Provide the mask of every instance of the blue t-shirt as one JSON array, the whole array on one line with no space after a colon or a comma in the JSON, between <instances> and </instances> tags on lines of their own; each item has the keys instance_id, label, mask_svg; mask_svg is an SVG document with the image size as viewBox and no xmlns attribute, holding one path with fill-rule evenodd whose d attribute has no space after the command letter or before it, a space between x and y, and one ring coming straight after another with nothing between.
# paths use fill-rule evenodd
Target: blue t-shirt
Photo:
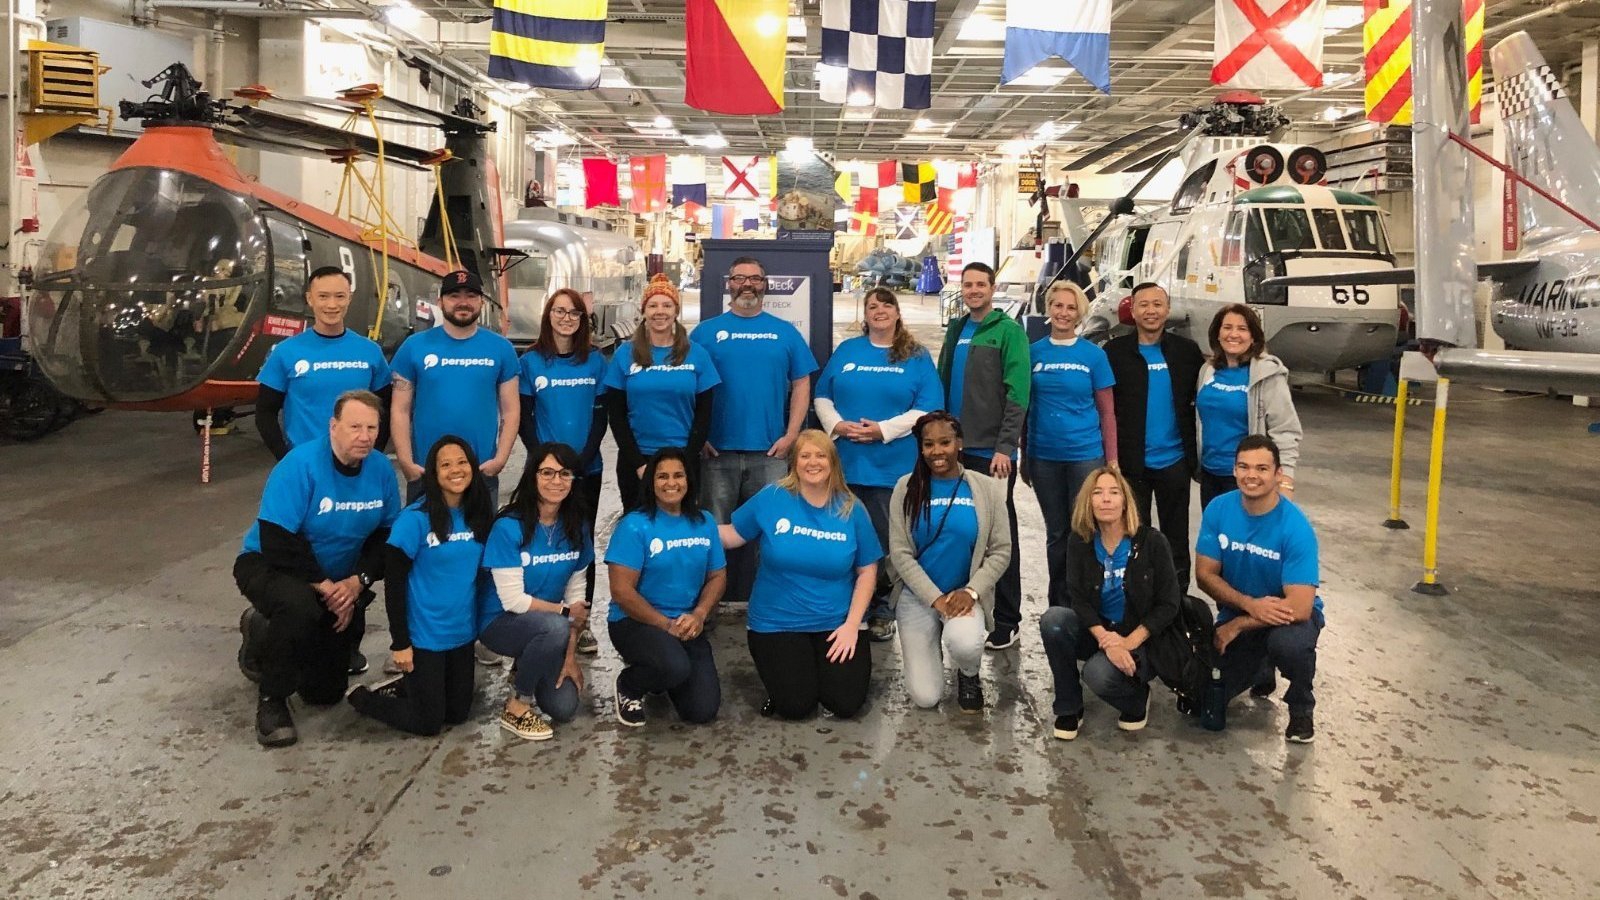
<instances>
[{"instance_id":1,"label":"blue t-shirt","mask_svg":"<svg viewBox=\"0 0 1600 900\"><path fill-rule=\"evenodd\" d=\"M262 493L258 516L244 537L241 553L261 552L259 521L266 521L307 539L324 574L336 582L354 574L363 544L375 530L392 524L402 508L394 468L383 454L374 451L363 460L357 475L345 475L336 470L330 442L326 436L291 450L271 471Z\"/></svg>"},{"instance_id":2,"label":"blue t-shirt","mask_svg":"<svg viewBox=\"0 0 1600 900\"><path fill-rule=\"evenodd\" d=\"M817 382L816 397L831 400L842 419L853 424L865 419L875 422L901 415L913 409L929 412L942 408L943 391L934 362L925 350L902 362L889 362L889 348L874 346L865 335L846 340L834 351ZM847 480L852 485L892 488L900 477L912 471L918 452L914 436L907 434L891 442L865 444L842 439L834 442Z\"/></svg>"},{"instance_id":3,"label":"blue t-shirt","mask_svg":"<svg viewBox=\"0 0 1600 900\"><path fill-rule=\"evenodd\" d=\"M1131 550L1131 539L1125 536L1114 550L1108 554L1100 537L1097 533L1092 540L1096 557L1104 570L1099 608L1101 618L1106 626L1113 626L1121 623L1125 614L1125 574Z\"/></svg>"},{"instance_id":4,"label":"blue t-shirt","mask_svg":"<svg viewBox=\"0 0 1600 900\"><path fill-rule=\"evenodd\" d=\"M709 575L726 567L725 557L716 522L709 513L702 513L700 521L695 523L683 517L658 510L653 519L640 510L624 515L616 527L606 553L606 561L640 572L637 587L639 594L664 616L675 618L693 610ZM628 617L620 605L612 598L608 612L608 621L615 622Z\"/></svg>"},{"instance_id":5,"label":"blue t-shirt","mask_svg":"<svg viewBox=\"0 0 1600 900\"><path fill-rule=\"evenodd\" d=\"M1028 454L1034 459L1051 462L1082 462L1104 457L1100 419L1094 396L1095 391L1111 387L1116 383L1107 357L1101 347L1080 338L1068 346L1057 345L1047 336L1031 345L1032 372L1030 392Z\"/></svg>"},{"instance_id":6,"label":"blue t-shirt","mask_svg":"<svg viewBox=\"0 0 1600 900\"><path fill-rule=\"evenodd\" d=\"M413 648L432 651L452 650L471 642L478 633L479 570L483 559L484 546L467 525L459 508L451 510L450 532L444 541L432 532L420 499L403 510L392 528L388 542L413 560L407 586L407 620Z\"/></svg>"},{"instance_id":7,"label":"blue t-shirt","mask_svg":"<svg viewBox=\"0 0 1600 900\"><path fill-rule=\"evenodd\" d=\"M1145 467L1153 469L1164 469L1182 461L1184 454L1182 437L1178 427L1173 400L1172 381L1167 362L1159 344L1141 344L1138 350L1147 363L1148 385L1146 408Z\"/></svg>"},{"instance_id":8,"label":"blue t-shirt","mask_svg":"<svg viewBox=\"0 0 1600 900\"><path fill-rule=\"evenodd\" d=\"M480 326L470 338L457 340L441 326L412 334L402 344L393 358L393 373L414 385L412 412L413 461L424 466L426 456L438 438L451 433L465 439L482 464L495 456L500 424L498 386L518 378L519 364L514 348L506 338Z\"/></svg>"},{"instance_id":9,"label":"blue t-shirt","mask_svg":"<svg viewBox=\"0 0 1600 900\"><path fill-rule=\"evenodd\" d=\"M807 342L792 323L764 311L748 318L729 311L700 323L693 331L690 339L707 350L718 372L736 373L736 380L714 395L708 442L719 450L765 452L787 429L791 381L811 375L818 367Z\"/></svg>"},{"instance_id":10,"label":"blue t-shirt","mask_svg":"<svg viewBox=\"0 0 1600 900\"><path fill-rule=\"evenodd\" d=\"M746 541L759 540L760 561L748 608L748 630L760 633L793 632L829 632L842 625L848 614L858 568L877 562L884 554L863 503L854 502L847 517L811 505L800 495L770 484L732 513L731 524Z\"/></svg>"},{"instance_id":11,"label":"blue t-shirt","mask_svg":"<svg viewBox=\"0 0 1600 900\"><path fill-rule=\"evenodd\" d=\"M607 363L599 351L591 351L583 363L576 362L573 355L546 358L533 349L521 358L519 393L534 398L534 421L539 442L561 441L580 453L587 444L595 408L602 393ZM587 474L600 473L603 466L602 455L597 452Z\"/></svg>"},{"instance_id":12,"label":"blue t-shirt","mask_svg":"<svg viewBox=\"0 0 1600 900\"><path fill-rule=\"evenodd\" d=\"M964 478L932 478L930 482L928 515L917 515L910 531L919 564L942 594L967 585L969 581L971 559L978 537L978 521L970 486Z\"/></svg>"},{"instance_id":13,"label":"blue t-shirt","mask_svg":"<svg viewBox=\"0 0 1600 900\"><path fill-rule=\"evenodd\" d=\"M583 571L594 559L592 540L586 535L580 546L574 547L569 543L560 524L553 526L536 525L530 541L524 545L521 517L509 515L496 518L483 553L482 568L489 571L498 568L521 568L523 573L523 590L531 596L547 602L562 603L568 582L574 574ZM480 630L505 611L491 577L481 579L478 625Z\"/></svg>"},{"instance_id":14,"label":"blue t-shirt","mask_svg":"<svg viewBox=\"0 0 1600 900\"><path fill-rule=\"evenodd\" d=\"M1272 510L1260 516L1250 516L1244 509L1242 496L1237 490L1215 497L1203 512L1195 554L1219 561L1222 567L1221 576L1234 589L1250 597L1284 596L1285 585L1319 585L1318 540L1310 522L1294 502L1280 497ZM1220 606L1217 621L1219 625L1241 614L1231 607ZM1319 594L1314 601L1314 609L1320 613L1324 604Z\"/></svg>"},{"instance_id":15,"label":"blue t-shirt","mask_svg":"<svg viewBox=\"0 0 1600 900\"><path fill-rule=\"evenodd\" d=\"M640 452L647 457L663 447L684 447L687 443L697 395L721 383L718 371L704 348L691 342L682 363L675 366L668 363L671 347L652 347L652 366L642 369L633 361L631 344L625 343L618 346L606 371L605 388L626 391L629 423Z\"/></svg>"},{"instance_id":16,"label":"blue t-shirt","mask_svg":"<svg viewBox=\"0 0 1600 900\"><path fill-rule=\"evenodd\" d=\"M970 351L971 342L979 323L969 318L959 334L956 346L952 355L949 386L946 409L959 420L962 414L964 381L966 364Z\"/></svg>"},{"instance_id":17,"label":"blue t-shirt","mask_svg":"<svg viewBox=\"0 0 1600 900\"><path fill-rule=\"evenodd\" d=\"M1204 469L1213 475L1226 476L1233 472L1237 445L1248 434L1248 389L1249 369L1247 365L1215 370L1211 379L1200 386L1196 398L1196 408L1201 430L1201 459Z\"/></svg>"},{"instance_id":18,"label":"blue t-shirt","mask_svg":"<svg viewBox=\"0 0 1600 900\"><path fill-rule=\"evenodd\" d=\"M374 342L346 328L338 337L329 337L308 329L273 346L258 376L260 384L283 393L283 433L290 448L312 442L327 433L335 402L342 393L352 390L379 391L390 384L391 372L380 347Z\"/></svg>"}]
</instances>

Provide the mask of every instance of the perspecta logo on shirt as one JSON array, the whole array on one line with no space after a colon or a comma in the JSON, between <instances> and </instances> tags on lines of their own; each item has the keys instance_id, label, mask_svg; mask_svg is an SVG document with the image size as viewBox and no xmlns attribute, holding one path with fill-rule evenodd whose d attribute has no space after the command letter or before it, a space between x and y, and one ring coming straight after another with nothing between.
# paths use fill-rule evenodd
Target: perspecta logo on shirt
<instances>
[{"instance_id":1,"label":"perspecta logo on shirt","mask_svg":"<svg viewBox=\"0 0 1600 900\"><path fill-rule=\"evenodd\" d=\"M710 539L706 537L689 537L664 541L660 538L651 539L649 546L650 556L654 557L664 552L677 549L698 547L703 548L710 548L711 544Z\"/></svg>"},{"instance_id":2,"label":"perspecta logo on shirt","mask_svg":"<svg viewBox=\"0 0 1600 900\"><path fill-rule=\"evenodd\" d=\"M574 561L578 560L581 554L578 550L564 552L543 554L535 556L526 551L522 551L520 555L521 563L524 568L532 566Z\"/></svg>"},{"instance_id":3,"label":"perspecta logo on shirt","mask_svg":"<svg viewBox=\"0 0 1600 900\"><path fill-rule=\"evenodd\" d=\"M425 370L437 367L481 367L496 366L496 360L487 357L465 358L441 357L436 354L426 354L423 359L423 365Z\"/></svg>"},{"instance_id":4,"label":"perspecta logo on shirt","mask_svg":"<svg viewBox=\"0 0 1600 900\"><path fill-rule=\"evenodd\" d=\"M687 363L678 365L660 364L655 364L645 369L636 363L632 363L629 368L628 372L629 376L638 374L642 371L661 372L674 372L687 371L692 372L696 371L695 365Z\"/></svg>"},{"instance_id":5,"label":"perspecta logo on shirt","mask_svg":"<svg viewBox=\"0 0 1600 900\"><path fill-rule=\"evenodd\" d=\"M1035 363L1033 373L1041 373L1055 371L1079 371L1089 375L1091 371L1087 366L1080 363L1066 362L1044 363Z\"/></svg>"},{"instance_id":6,"label":"perspecta logo on shirt","mask_svg":"<svg viewBox=\"0 0 1600 900\"><path fill-rule=\"evenodd\" d=\"M775 341L779 339L778 334L770 332L752 332L748 333L736 332L731 333L725 330L719 330L716 334L716 341L720 343L729 340L768 340Z\"/></svg>"},{"instance_id":7,"label":"perspecta logo on shirt","mask_svg":"<svg viewBox=\"0 0 1600 900\"><path fill-rule=\"evenodd\" d=\"M865 373L877 373L904 374L904 368L899 366L883 365L858 365L854 363L845 363L841 369L842 373L856 372Z\"/></svg>"},{"instance_id":8,"label":"perspecta logo on shirt","mask_svg":"<svg viewBox=\"0 0 1600 900\"><path fill-rule=\"evenodd\" d=\"M797 536L808 537L813 539L837 542L845 542L849 540L849 536L845 532L835 531L825 531L801 525L795 525L786 518L779 518L775 524L773 530L774 535L792 534Z\"/></svg>"},{"instance_id":9,"label":"perspecta logo on shirt","mask_svg":"<svg viewBox=\"0 0 1600 900\"><path fill-rule=\"evenodd\" d=\"M1225 534L1219 534L1218 538L1221 551L1229 551L1242 552L1255 556L1273 561L1281 561L1281 554L1277 551L1261 547L1252 543L1233 541Z\"/></svg>"},{"instance_id":10,"label":"perspecta logo on shirt","mask_svg":"<svg viewBox=\"0 0 1600 900\"><path fill-rule=\"evenodd\" d=\"M539 392L549 388L595 386L598 382L592 377L581 377L552 379L542 375L534 379L535 392Z\"/></svg>"},{"instance_id":11,"label":"perspecta logo on shirt","mask_svg":"<svg viewBox=\"0 0 1600 900\"><path fill-rule=\"evenodd\" d=\"M447 542L470 541L476 540L476 535L471 530L452 532L447 538ZM435 532L429 531L426 536L426 545L434 549L442 545Z\"/></svg>"},{"instance_id":12,"label":"perspecta logo on shirt","mask_svg":"<svg viewBox=\"0 0 1600 900\"><path fill-rule=\"evenodd\" d=\"M318 503L317 515L321 515L339 512L361 512L382 509L385 502L381 499L365 501L335 501L330 497L324 496Z\"/></svg>"},{"instance_id":13,"label":"perspecta logo on shirt","mask_svg":"<svg viewBox=\"0 0 1600 900\"><path fill-rule=\"evenodd\" d=\"M325 361L313 363L303 359L296 362L293 369L294 377L301 377L310 372L314 372L330 370L370 370L370 364L364 361Z\"/></svg>"}]
</instances>

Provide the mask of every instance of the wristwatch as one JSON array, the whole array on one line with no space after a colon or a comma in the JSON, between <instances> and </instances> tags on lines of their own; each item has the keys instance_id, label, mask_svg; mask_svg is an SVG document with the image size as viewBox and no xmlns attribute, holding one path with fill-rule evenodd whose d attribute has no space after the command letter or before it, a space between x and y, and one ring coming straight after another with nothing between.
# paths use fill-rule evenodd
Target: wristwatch
<instances>
[{"instance_id":1,"label":"wristwatch","mask_svg":"<svg viewBox=\"0 0 1600 900\"><path fill-rule=\"evenodd\" d=\"M569 618L571 613L570 607L564 605L561 609L561 616Z\"/></svg>"},{"instance_id":2,"label":"wristwatch","mask_svg":"<svg viewBox=\"0 0 1600 900\"><path fill-rule=\"evenodd\" d=\"M981 598L979 592L974 588L970 586L965 586L961 589L968 593L972 598L974 603L980 602Z\"/></svg>"},{"instance_id":3,"label":"wristwatch","mask_svg":"<svg viewBox=\"0 0 1600 900\"><path fill-rule=\"evenodd\" d=\"M364 588L370 588L374 582L374 578L369 574L363 571L357 573L360 584Z\"/></svg>"}]
</instances>

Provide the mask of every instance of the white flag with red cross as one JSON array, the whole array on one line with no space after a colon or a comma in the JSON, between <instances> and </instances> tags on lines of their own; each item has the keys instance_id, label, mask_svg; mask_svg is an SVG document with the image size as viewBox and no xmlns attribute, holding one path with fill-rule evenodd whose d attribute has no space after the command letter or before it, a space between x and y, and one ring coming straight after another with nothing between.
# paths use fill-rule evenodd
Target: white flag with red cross
<instances>
[{"instance_id":1,"label":"white flag with red cross","mask_svg":"<svg viewBox=\"0 0 1600 900\"><path fill-rule=\"evenodd\" d=\"M1217 0L1215 16L1215 46L1211 82L1225 87L1253 90L1294 90L1322 86L1323 25L1326 0Z\"/></svg>"}]
</instances>

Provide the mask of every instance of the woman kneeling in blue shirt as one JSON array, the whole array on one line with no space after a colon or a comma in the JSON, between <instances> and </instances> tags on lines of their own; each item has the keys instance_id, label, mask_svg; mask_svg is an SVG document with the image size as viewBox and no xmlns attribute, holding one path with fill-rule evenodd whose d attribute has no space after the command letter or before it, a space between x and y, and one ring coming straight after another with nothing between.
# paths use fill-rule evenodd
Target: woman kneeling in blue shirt
<instances>
[{"instance_id":1,"label":"woman kneeling in blue shirt","mask_svg":"<svg viewBox=\"0 0 1600 900\"><path fill-rule=\"evenodd\" d=\"M594 559L587 497L572 488L580 466L578 453L564 443L547 442L533 447L518 485L491 530L482 565L492 574L492 583L481 588L479 620L482 625L480 639L492 652L513 658L515 694L508 698L500 719L502 727L527 740L544 740L554 736L550 724L538 715L541 710L555 722L569 722L577 713L583 677L575 658L579 637L588 623L587 570Z\"/></svg>"},{"instance_id":2,"label":"woman kneeling in blue shirt","mask_svg":"<svg viewBox=\"0 0 1600 900\"><path fill-rule=\"evenodd\" d=\"M626 664L615 681L616 715L621 724L635 728L645 724L644 695L665 692L683 721L697 724L712 721L720 708L720 684L710 643L704 635L704 623L722 596L726 584L724 552L715 521L698 507L698 490L686 452L678 448L665 448L654 453L645 466L641 509L627 514L616 527L606 554L612 599L608 617L609 636Z\"/></svg>"},{"instance_id":3,"label":"woman kneeling in blue shirt","mask_svg":"<svg viewBox=\"0 0 1600 900\"><path fill-rule=\"evenodd\" d=\"M477 631L477 575L493 518L491 499L472 448L461 438L445 434L430 449L421 481L422 497L401 512L389 534L385 571L386 595L393 663L403 674L400 679L373 690L361 685L354 689L347 699L358 712L410 733L429 736L438 734L444 725L467 721L474 692L474 641Z\"/></svg>"},{"instance_id":4,"label":"woman kneeling in blue shirt","mask_svg":"<svg viewBox=\"0 0 1600 900\"><path fill-rule=\"evenodd\" d=\"M769 485L734 512L731 524L720 527L724 548L733 549L759 538L760 560L748 610L748 644L756 669L770 697L762 712L796 720L811 715L818 703L839 718L854 717L865 703L871 672L870 645L858 645L858 632L876 583L881 547L866 510L847 489L837 453L830 439L819 429L801 432L789 451L789 473L775 485Z\"/></svg>"}]
</instances>

